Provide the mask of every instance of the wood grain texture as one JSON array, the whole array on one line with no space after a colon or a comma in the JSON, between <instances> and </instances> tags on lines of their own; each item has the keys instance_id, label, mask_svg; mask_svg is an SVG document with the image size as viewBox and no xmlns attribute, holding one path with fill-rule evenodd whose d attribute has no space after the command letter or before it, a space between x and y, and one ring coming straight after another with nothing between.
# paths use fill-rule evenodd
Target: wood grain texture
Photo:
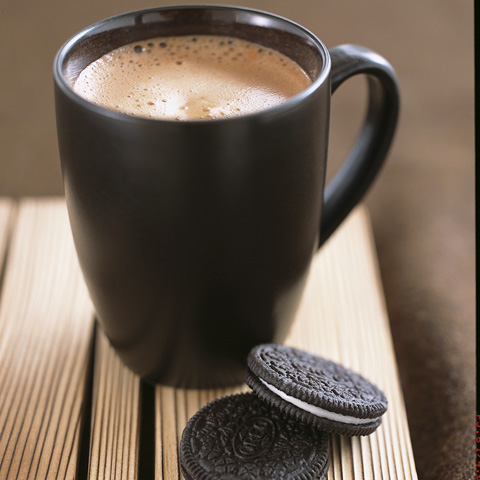
<instances>
[{"instance_id":1,"label":"wood grain texture","mask_svg":"<svg viewBox=\"0 0 480 480\"><path fill-rule=\"evenodd\" d=\"M94 374L94 385L92 399L92 429L88 479L93 480L133 480L137 478L139 446L140 405L140 379L124 366L116 355L100 328L97 333Z\"/></svg>"},{"instance_id":2,"label":"wood grain texture","mask_svg":"<svg viewBox=\"0 0 480 480\"><path fill-rule=\"evenodd\" d=\"M15 227L9 248L0 306L0 476L1 480L22 479L73 479L75 475L78 453L82 405L92 328L92 308L77 264L64 202L56 200L24 200L19 205Z\"/></svg>"},{"instance_id":3,"label":"wood grain texture","mask_svg":"<svg viewBox=\"0 0 480 480\"><path fill-rule=\"evenodd\" d=\"M373 434L367 437L351 438L333 435L328 480L417 480L404 404L398 376L390 331L376 260L367 212L360 206L346 221L315 257L301 305L293 327L286 342L342 364L358 372L379 386L385 393L389 401L389 407L381 427ZM242 385L237 388L222 390L185 390L156 386L156 480L174 480L183 478L179 469L178 451L181 434L189 418L205 404L219 397L240 391L248 391L248 387Z\"/></svg>"}]
</instances>

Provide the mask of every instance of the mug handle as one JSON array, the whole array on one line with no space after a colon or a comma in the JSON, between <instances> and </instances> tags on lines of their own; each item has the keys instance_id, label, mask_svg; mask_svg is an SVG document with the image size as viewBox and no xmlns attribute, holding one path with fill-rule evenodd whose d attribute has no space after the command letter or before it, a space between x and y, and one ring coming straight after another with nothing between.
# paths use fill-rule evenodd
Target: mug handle
<instances>
[{"instance_id":1,"label":"mug handle","mask_svg":"<svg viewBox=\"0 0 480 480\"><path fill-rule=\"evenodd\" d=\"M333 94L343 82L354 75L363 74L367 75L369 100L366 117L360 134L343 165L326 187L324 195L324 203L320 226L319 247L325 242L360 200L371 184L382 166L392 141L398 117L399 107L399 92L395 72L389 63L382 57L371 50L357 45L342 45L329 50L332 62L331 73L331 93Z\"/></svg>"}]
</instances>

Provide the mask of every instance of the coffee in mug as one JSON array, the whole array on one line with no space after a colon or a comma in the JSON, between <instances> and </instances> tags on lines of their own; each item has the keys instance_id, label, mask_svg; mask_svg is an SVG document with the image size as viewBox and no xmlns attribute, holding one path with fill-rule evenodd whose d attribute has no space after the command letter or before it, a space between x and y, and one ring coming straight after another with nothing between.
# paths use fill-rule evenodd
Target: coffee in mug
<instances>
[{"instance_id":1,"label":"coffee in mug","mask_svg":"<svg viewBox=\"0 0 480 480\"><path fill-rule=\"evenodd\" d=\"M317 36L295 23L273 14L239 7L188 5L139 10L107 19L80 31L59 50L54 65L57 130L66 201L78 259L101 327L123 362L145 380L183 387L214 387L243 382L248 352L257 344L284 341L299 305L313 255L321 247L370 187L385 159L395 131L399 100L396 76L390 64L378 54L361 46L344 45L328 50ZM368 79L368 104L364 124L349 156L330 183L325 186L331 96L349 77L362 74ZM173 44L168 68L161 68L168 46ZM227 89L217 86L218 76L228 75ZM141 58L136 71L120 69ZM238 46L220 56L230 40ZM194 44L210 46L193 54ZM196 67L204 72L191 82ZM244 85L255 91L250 98L245 92Z\"/></svg>"},{"instance_id":2,"label":"coffee in mug","mask_svg":"<svg viewBox=\"0 0 480 480\"><path fill-rule=\"evenodd\" d=\"M125 45L107 53L84 69L75 81L74 90L85 99L104 107L129 114L152 118L183 120L201 120L228 117L251 113L278 105L306 88L312 81L297 63L279 52L255 43L233 37L204 35L158 37Z\"/></svg>"}]
</instances>

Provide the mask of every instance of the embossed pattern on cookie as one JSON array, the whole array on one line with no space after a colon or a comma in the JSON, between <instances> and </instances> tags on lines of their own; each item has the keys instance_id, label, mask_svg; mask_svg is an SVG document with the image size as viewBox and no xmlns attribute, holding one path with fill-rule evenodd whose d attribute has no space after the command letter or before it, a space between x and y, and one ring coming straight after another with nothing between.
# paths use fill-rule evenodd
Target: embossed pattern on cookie
<instances>
[{"instance_id":1,"label":"embossed pattern on cookie","mask_svg":"<svg viewBox=\"0 0 480 480\"><path fill-rule=\"evenodd\" d=\"M186 480L231 480L235 479L250 480L254 479L263 480L320 480L324 477L328 468L329 450L329 435L315 428L284 417L280 411L269 406L252 394L237 394L217 400L209 404L190 419L183 433L180 447L181 467Z\"/></svg>"}]
</instances>

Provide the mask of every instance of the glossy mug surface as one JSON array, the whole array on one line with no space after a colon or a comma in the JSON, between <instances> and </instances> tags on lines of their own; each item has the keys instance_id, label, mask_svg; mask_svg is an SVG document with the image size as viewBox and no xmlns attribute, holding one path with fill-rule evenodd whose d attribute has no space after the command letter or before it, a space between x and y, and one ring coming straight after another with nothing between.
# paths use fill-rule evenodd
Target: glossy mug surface
<instances>
[{"instance_id":1,"label":"glossy mug surface","mask_svg":"<svg viewBox=\"0 0 480 480\"><path fill-rule=\"evenodd\" d=\"M258 343L284 340L299 303L313 254L334 231L367 190L384 161L394 133L398 111L398 87L393 69L382 57L363 47L345 45L328 51L315 35L293 22L268 13L234 7L206 6L174 6L131 12L99 22L75 35L58 51L54 67L58 139L67 206L77 254L101 326L123 361L146 380L184 387L212 387L242 382L248 351ZM305 88L276 105L223 118L190 119L150 118L113 110L86 99L74 90L75 81L88 65L118 47L159 37L217 35L247 41L287 56L299 65L309 78ZM329 186L324 189L331 95L342 82L356 74L366 74L369 87L369 105L364 125L351 154Z\"/></svg>"}]
</instances>

